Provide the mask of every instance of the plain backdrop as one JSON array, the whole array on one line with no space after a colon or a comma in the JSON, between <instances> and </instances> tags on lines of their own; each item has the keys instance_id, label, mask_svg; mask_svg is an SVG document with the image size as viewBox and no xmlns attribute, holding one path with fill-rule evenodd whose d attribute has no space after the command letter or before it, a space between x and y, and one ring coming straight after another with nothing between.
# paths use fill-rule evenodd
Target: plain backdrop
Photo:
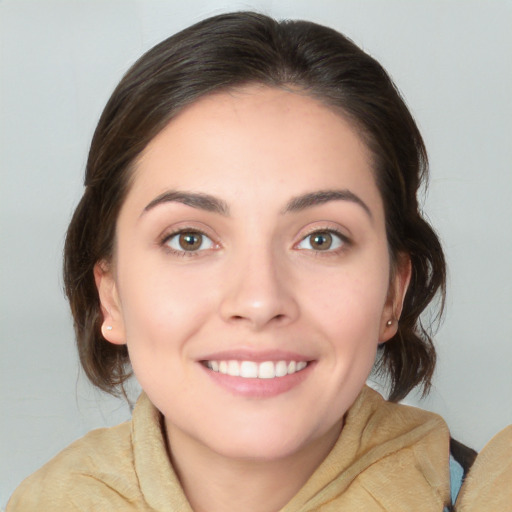
<instances>
[{"instance_id":1,"label":"plain backdrop","mask_svg":"<svg viewBox=\"0 0 512 512\"><path fill-rule=\"evenodd\" d=\"M125 421L131 414L126 404L94 391L79 372L70 317L62 292L61 253L66 226L82 191L82 177L90 139L103 106L120 77L141 53L171 34L207 16L231 10L255 9L279 18L303 18L329 25L348 35L383 64L399 86L424 135L431 159L431 183L423 206L443 240L449 266L449 286L446 318L436 338L439 363L431 396L423 401L412 395L407 401L443 414L455 437L479 450L492 435L512 421L512 2L508 0L433 0L249 1L46 1L0 0L0 507L20 481L72 441L93 428Z\"/></svg>"}]
</instances>

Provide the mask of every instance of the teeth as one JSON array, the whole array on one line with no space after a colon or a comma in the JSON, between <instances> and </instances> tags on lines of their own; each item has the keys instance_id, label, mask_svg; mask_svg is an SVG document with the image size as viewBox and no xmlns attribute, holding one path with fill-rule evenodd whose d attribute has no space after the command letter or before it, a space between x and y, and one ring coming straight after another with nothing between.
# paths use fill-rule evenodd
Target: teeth
<instances>
[{"instance_id":1,"label":"teeth","mask_svg":"<svg viewBox=\"0 0 512 512\"><path fill-rule=\"evenodd\" d=\"M254 362L250 361L243 361L240 365L240 376L246 378L257 378L258 376L258 364Z\"/></svg>"},{"instance_id":2,"label":"teeth","mask_svg":"<svg viewBox=\"0 0 512 512\"><path fill-rule=\"evenodd\" d=\"M220 361L210 360L205 363L207 367L213 371L232 376L238 376L246 378L272 379L278 377L283 377L305 369L308 363L304 361L280 361L276 362L272 361L267 361L259 363L252 361L238 361L234 360L224 361Z\"/></svg>"},{"instance_id":3,"label":"teeth","mask_svg":"<svg viewBox=\"0 0 512 512\"><path fill-rule=\"evenodd\" d=\"M285 361L279 361L276 365L275 372L275 376L277 377L281 377L287 375L288 371L288 367Z\"/></svg>"},{"instance_id":4,"label":"teeth","mask_svg":"<svg viewBox=\"0 0 512 512\"><path fill-rule=\"evenodd\" d=\"M227 374L230 375L235 376L239 376L239 365L238 361L234 361L230 360L228 363Z\"/></svg>"},{"instance_id":5,"label":"teeth","mask_svg":"<svg viewBox=\"0 0 512 512\"><path fill-rule=\"evenodd\" d=\"M261 379L271 379L275 378L276 374L275 365L273 362L269 361L265 362L260 363L258 371L258 378Z\"/></svg>"}]
</instances>

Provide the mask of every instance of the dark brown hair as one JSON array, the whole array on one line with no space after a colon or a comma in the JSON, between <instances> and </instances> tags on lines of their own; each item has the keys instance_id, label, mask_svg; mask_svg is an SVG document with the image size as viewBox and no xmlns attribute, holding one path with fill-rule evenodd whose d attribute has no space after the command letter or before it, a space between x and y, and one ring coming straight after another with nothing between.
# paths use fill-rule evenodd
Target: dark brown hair
<instances>
[{"instance_id":1,"label":"dark brown hair","mask_svg":"<svg viewBox=\"0 0 512 512\"><path fill-rule=\"evenodd\" d=\"M207 94L247 84L257 83L275 87L293 87L340 111L352 121L373 154L376 180L384 202L389 250L395 265L401 253L409 254L412 264L412 279L406 296L397 334L381 347L377 370L389 376L392 401L400 399L420 383L428 391L435 364L435 352L428 329L421 324L420 315L439 291L442 300L436 305L442 310L445 287L445 262L438 238L421 214L417 199L418 188L427 176L427 156L420 133L400 94L381 65L344 36L329 28L305 21L278 21L258 13L238 12L209 18L186 29L157 45L140 58L122 79L105 107L92 140L85 176L85 191L70 223L65 244L64 265L65 288L72 310L81 364L90 380L101 389L114 394L122 389L123 383L130 374L127 347L110 344L101 335L102 316L93 274L94 265L101 260L109 261L112 256L117 216L128 191L134 162L146 146L181 109Z\"/></svg>"}]
</instances>

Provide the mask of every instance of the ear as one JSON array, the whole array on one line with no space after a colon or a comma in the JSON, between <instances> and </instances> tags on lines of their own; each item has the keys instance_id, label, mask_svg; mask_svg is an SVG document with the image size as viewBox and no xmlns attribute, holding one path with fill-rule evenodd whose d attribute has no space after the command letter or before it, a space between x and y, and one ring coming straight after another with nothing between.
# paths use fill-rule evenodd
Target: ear
<instances>
[{"instance_id":1,"label":"ear","mask_svg":"<svg viewBox=\"0 0 512 512\"><path fill-rule=\"evenodd\" d=\"M125 331L122 311L115 280L111 267L106 261L100 261L95 264L94 269L94 275L96 287L98 291L103 321L101 329L103 337L111 343L121 345L126 343L125 338Z\"/></svg>"},{"instance_id":2,"label":"ear","mask_svg":"<svg viewBox=\"0 0 512 512\"><path fill-rule=\"evenodd\" d=\"M410 282L412 270L410 256L404 253L399 253L396 264L391 276L387 299L383 311L380 328L379 343L384 343L394 336L397 332L400 318L406 293Z\"/></svg>"}]
</instances>

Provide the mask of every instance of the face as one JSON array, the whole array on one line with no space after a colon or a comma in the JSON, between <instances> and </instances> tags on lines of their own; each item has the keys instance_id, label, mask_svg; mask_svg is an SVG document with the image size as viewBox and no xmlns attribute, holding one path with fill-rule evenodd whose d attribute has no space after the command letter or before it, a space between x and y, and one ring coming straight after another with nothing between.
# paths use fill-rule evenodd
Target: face
<instances>
[{"instance_id":1,"label":"face","mask_svg":"<svg viewBox=\"0 0 512 512\"><path fill-rule=\"evenodd\" d=\"M203 98L182 112L150 143L136 164L133 183L119 215L114 262L108 267L98 265L95 271L106 323L114 327L103 334L113 343L126 343L135 374L150 399L164 415L168 432L174 432L206 449L228 457L268 459L286 457L340 431L343 416L361 390L373 364L378 343L388 340L396 331L396 321L391 327L385 322L397 316L408 276L399 271L391 276L382 199L375 184L369 152L349 122L311 97L282 90L254 86Z\"/></svg>"}]
</instances>

